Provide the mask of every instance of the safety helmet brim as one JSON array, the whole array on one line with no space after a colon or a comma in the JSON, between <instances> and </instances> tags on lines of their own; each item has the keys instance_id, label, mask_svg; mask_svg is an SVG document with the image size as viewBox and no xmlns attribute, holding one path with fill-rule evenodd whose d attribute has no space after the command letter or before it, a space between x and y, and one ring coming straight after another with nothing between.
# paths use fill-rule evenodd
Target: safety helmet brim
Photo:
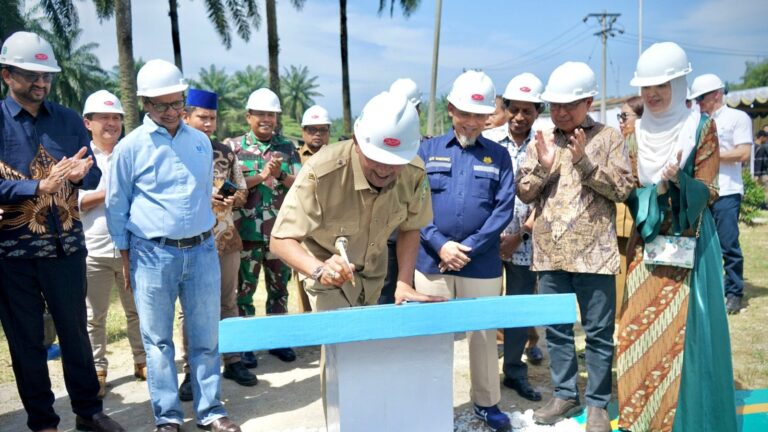
<instances>
[{"instance_id":1,"label":"safety helmet brim","mask_svg":"<svg viewBox=\"0 0 768 432\"><path fill-rule=\"evenodd\" d=\"M599 92L595 91L589 92L585 94L574 95L572 94L561 94L552 92L548 92L545 90L541 95L541 101L548 103L569 103L588 98L597 96Z\"/></svg>"},{"instance_id":2,"label":"safety helmet brim","mask_svg":"<svg viewBox=\"0 0 768 432\"><path fill-rule=\"evenodd\" d=\"M14 62L8 62L2 61L0 64L2 64L29 71L36 72L44 72L57 73L61 72L61 67L54 67L27 62L18 63Z\"/></svg>"},{"instance_id":3,"label":"safety helmet brim","mask_svg":"<svg viewBox=\"0 0 768 432\"><path fill-rule=\"evenodd\" d=\"M418 143L409 145L402 146L409 149L403 150L386 150L376 147L367 140L364 135L358 132L358 128L356 123L355 130L355 138L362 152L367 158L382 164L391 165L405 165L409 163L416 157L418 150Z\"/></svg>"},{"instance_id":4,"label":"safety helmet brim","mask_svg":"<svg viewBox=\"0 0 768 432\"><path fill-rule=\"evenodd\" d=\"M177 93L186 91L190 85L187 84L176 84L176 85L146 90L137 92L138 96L150 97L154 97Z\"/></svg>"},{"instance_id":5,"label":"safety helmet brim","mask_svg":"<svg viewBox=\"0 0 768 432\"><path fill-rule=\"evenodd\" d=\"M449 96L447 99L453 106L462 111L470 113L479 114L492 114L495 110L495 106L490 106L478 104L472 104L462 103L461 101L457 101Z\"/></svg>"}]
</instances>

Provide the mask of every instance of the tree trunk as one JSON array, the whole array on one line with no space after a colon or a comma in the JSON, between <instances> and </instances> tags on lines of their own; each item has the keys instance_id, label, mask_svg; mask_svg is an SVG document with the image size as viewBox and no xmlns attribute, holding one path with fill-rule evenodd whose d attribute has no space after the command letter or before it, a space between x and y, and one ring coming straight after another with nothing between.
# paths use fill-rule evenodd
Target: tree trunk
<instances>
[{"instance_id":1,"label":"tree trunk","mask_svg":"<svg viewBox=\"0 0 768 432\"><path fill-rule=\"evenodd\" d=\"M183 72L179 32L178 13L178 7L177 0L169 0L169 15L171 22L172 42L173 46L175 65Z\"/></svg>"},{"instance_id":2,"label":"tree trunk","mask_svg":"<svg viewBox=\"0 0 768 432\"><path fill-rule=\"evenodd\" d=\"M279 42L277 26L276 7L276 0L266 0L267 27L268 39L269 69L269 86L278 96L281 100L279 68L278 58L279 52Z\"/></svg>"},{"instance_id":3,"label":"tree trunk","mask_svg":"<svg viewBox=\"0 0 768 432\"><path fill-rule=\"evenodd\" d=\"M342 93L343 115L343 130L345 135L351 135L351 112L350 91L349 76L348 53L348 40L347 27L346 0L339 0L340 8L340 38L341 54L342 76Z\"/></svg>"},{"instance_id":4,"label":"tree trunk","mask_svg":"<svg viewBox=\"0 0 768 432\"><path fill-rule=\"evenodd\" d=\"M128 133L139 125L139 116L137 99L136 95L137 89L132 42L132 23L131 0L116 0L115 5L115 19L118 53L119 75L119 84L122 104L125 112L124 119L124 123L126 134Z\"/></svg>"}]
</instances>

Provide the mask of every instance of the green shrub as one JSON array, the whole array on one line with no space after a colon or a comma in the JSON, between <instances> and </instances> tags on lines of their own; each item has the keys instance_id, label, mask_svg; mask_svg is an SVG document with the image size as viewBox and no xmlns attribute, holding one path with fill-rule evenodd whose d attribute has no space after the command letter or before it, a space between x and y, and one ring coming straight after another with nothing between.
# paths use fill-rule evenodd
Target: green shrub
<instances>
[{"instance_id":1,"label":"green shrub","mask_svg":"<svg viewBox=\"0 0 768 432\"><path fill-rule=\"evenodd\" d=\"M749 169L742 170L742 176L744 184L744 195L741 203L740 212L740 221L750 225L754 224L754 219L759 215L761 208L765 203L765 191L761 185L757 183L751 175Z\"/></svg>"}]
</instances>

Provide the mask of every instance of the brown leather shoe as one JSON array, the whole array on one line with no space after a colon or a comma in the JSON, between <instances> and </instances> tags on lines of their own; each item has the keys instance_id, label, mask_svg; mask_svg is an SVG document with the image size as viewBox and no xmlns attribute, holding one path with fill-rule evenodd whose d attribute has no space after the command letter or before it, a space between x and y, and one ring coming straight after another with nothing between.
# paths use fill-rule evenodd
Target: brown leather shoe
<instances>
[{"instance_id":1,"label":"brown leather shoe","mask_svg":"<svg viewBox=\"0 0 768 432\"><path fill-rule=\"evenodd\" d=\"M198 428L203 430L217 432L242 432L239 426L227 417L222 417L215 420L211 423L207 425L203 425L197 424Z\"/></svg>"},{"instance_id":2,"label":"brown leather shoe","mask_svg":"<svg viewBox=\"0 0 768 432\"><path fill-rule=\"evenodd\" d=\"M554 397L545 405L533 412L533 419L537 424L552 425L566 418L569 418L581 412L582 408L577 400L567 400Z\"/></svg>"},{"instance_id":3,"label":"brown leather shoe","mask_svg":"<svg viewBox=\"0 0 768 432\"><path fill-rule=\"evenodd\" d=\"M592 406L588 406L587 411L587 417L586 432L611 432L612 430L610 423L610 419L607 410L602 408Z\"/></svg>"},{"instance_id":4,"label":"brown leather shoe","mask_svg":"<svg viewBox=\"0 0 768 432\"><path fill-rule=\"evenodd\" d=\"M146 381L147 379L147 367L146 363L136 363L134 366L134 376L138 379L142 381Z\"/></svg>"},{"instance_id":5,"label":"brown leather shoe","mask_svg":"<svg viewBox=\"0 0 768 432\"><path fill-rule=\"evenodd\" d=\"M107 381L106 382L107 375L107 371L97 371L96 373L98 382L99 384L99 390L97 394L98 399L102 399L105 397L106 393L106 389Z\"/></svg>"},{"instance_id":6,"label":"brown leather shoe","mask_svg":"<svg viewBox=\"0 0 768 432\"><path fill-rule=\"evenodd\" d=\"M94 415L91 419L87 419L78 415L75 422L77 431L94 432L125 432L125 429L107 415L101 412Z\"/></svg>"}]
</instances>

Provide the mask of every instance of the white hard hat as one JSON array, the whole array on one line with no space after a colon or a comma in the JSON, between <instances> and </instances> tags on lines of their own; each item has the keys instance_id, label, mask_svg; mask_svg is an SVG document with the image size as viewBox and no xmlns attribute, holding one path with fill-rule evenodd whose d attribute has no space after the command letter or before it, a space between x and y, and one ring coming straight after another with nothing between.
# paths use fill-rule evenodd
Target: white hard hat
<instances>
[{"instance_id":1,"label":"white hard hat","mask_svg":"<svg viewBox=\"0 0 768 432\"><path fill-rule=\"evenodd\" d=\"M282 111L280 102L278 96L271 90L267 88L261 88L252 92L248 99L246 107L247 110L274 112L281 113Z\"/></svg>"},{"instance_id":2,"label":"white hard hat","mask_svg":"<svg viewBox=\"0 0 768 432\"><path fill-rule=\"evenodd\" d=\"M122 105L119 99L113 94L106 90L99 90L88 97L85 102L83 113L83 115L95 113L111 113L124 114Z\"/></svg>"},{"instance_id":3,"label":"white hard hat","mask_svg":"<svg viewBox=\"0 0 768 432\"><path fill-rule=\"evenodd\" d=\"M137 75L137 96L153 97L171 94L185 91L188 86L179 69L173 64L167 61L159 59L154 59L148 61L139 71Z\"/></svg>"},{"instance_id":4,"label":"white hard hat","mask_svg":"<svg viewBox=\"0 0 768 432\"><path fill-rule=\"evenodd\" d=\"M61 70L57 63L52 47L48 42L38 35L34 33L20 31L13 34L5 40L0 51L0 64L3 64L31 71L42 72L60 72Z\"/></svg>"},{"instance_id":5,"label":"white hard hat","mask_svg":"<svg viewBox=\"0 0 768 432\"><path fill-rule=\"evenodd\" d=\"M363 154L368 158L377 162L389 165L406 165L416 156L420 142L419 119L418 114L414 106L401 94L388 92L382 92L370 100L364 107L354 126L354 136Z\"/></svg>"},{"instance_id":6,"label":"white hard hat","mask_svg":"<svg viewBox=\"0 0 768 432\"><path fill-rule=\"evenodd\" d=\"M469 70L460 75L454 82L447 99L453 106L462 111L479 114L491 114L496 110L495 101L496 95L495 88L491 79L484 73L479 71Z\"/></svg>"},{"instance_id":7,"label":"white hard hat","mask_svg":"<svg viewBox=\"0 0 768 432\"><path fill-rule=\"evenodd\" d=\"M554 70L550 76L544 91L540 96L543 101L551 103L568 103L598 95L596 79L595 75L591 68L585 63L581 62L565 62Z\"/></svg>"},{"instance_id":8,"label":"white hard hat","mask_svg":"<svg viewBox=\"0 0 768 432\"><path fill-rule=\"evenodd\" d=\"M678 44L671 42L660 42L652 45L642 53L637 62L636 70L634 74L634 78L630 81L630 85L638 87L643 87L659 85L668 82L675 78L686 75L692 71L692 67L684 50Z\"/></svg>"},{"instance_id":9,"label":"white hard hat","mask_svg":"<svg viewBox=\"0 0 768 432\"><path fill-rule=\"evenodd\" d=\"M540 97L542 92L544 91L544 86L541 80L531 73L522 73L512 78L507 85L502 97L505 98L503 99L536 103L541 103L542 101Z\"/></svg>"},{"instance_id":10,"label":"white hard hat","mask_svg":"<svg viewBox=\"0 0 768 432\"><path fill-rule=\"evenodd\" d=\"M404 96L415 106L419 105L421 102L422 93L420 91L416 82L409 78L401 78L394 81L389 88L389 92L402 94Z\"/></svg>"},{"instance_id":11,"label":"white hard hat","mask_svg":"<svg viewBox=\"0 0 768 432\"><path fill-rule=\"evenodd\" d=\"M329 117L327 110L322 107L318 105L313 105L306 110L303 115L301 123L301 127L312 125L322 125L326 124L330 125L332 123Z\"/></svg>"},{"instance_id":12,"label":"white hard hat","mask_svg":"<svg viewBox=\"0 0 768 432\"><path fill-rule=\"evenodd\" d=\"M691 84L690 95L689 99L695 99L700 96L713 91L716 90L725 88L725 85L717 75L713 74L704 74L695 78Z\"/></svg>"}]
</instances>

